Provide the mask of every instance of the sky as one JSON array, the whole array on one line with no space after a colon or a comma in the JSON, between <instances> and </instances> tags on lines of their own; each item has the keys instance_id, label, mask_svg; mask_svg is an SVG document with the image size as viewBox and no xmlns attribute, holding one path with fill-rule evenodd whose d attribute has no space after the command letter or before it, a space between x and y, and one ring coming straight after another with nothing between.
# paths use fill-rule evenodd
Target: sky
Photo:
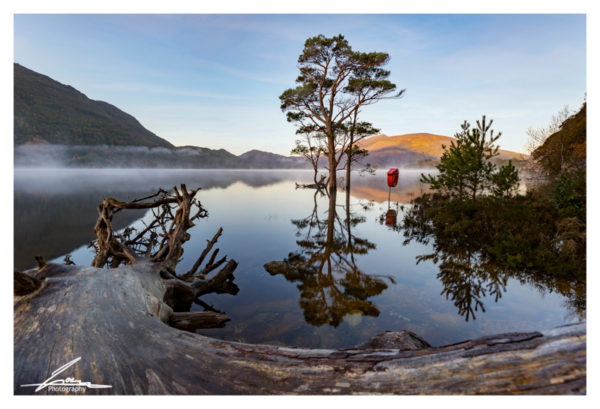
<instances>
[{"instance_id":1,"label":"sky","mask_svg":"<svg viewBox=\"0 0 600 409\"><path fill-rule=\"evenodd\" d=\"M483 115L494 120L493 130L503 132L498 144L503 148L524 153L528 127L546 127L553 116L566 105L576 112L586 96L586 16L582 14L457 14L379 14L326 15L322 14L181 14L177 15L87 14L14 14L14 62L74 87L92 99L107 101L137 118L144 127L177 146L194 145L216 149L223 148L235 154L257 149L288 155L296 138L294 125L288 123L280 109L279 94L294 86L298 73L297 60L306 39L319 34L329 36L343 34L355 51L385 51L392 57L386 68L391 71L390 80L406 93L401 99L381 101L362 110L361 117L388 135L424 132L452 136L465 119L473 124Z\"/></svg>"}]
</instances>

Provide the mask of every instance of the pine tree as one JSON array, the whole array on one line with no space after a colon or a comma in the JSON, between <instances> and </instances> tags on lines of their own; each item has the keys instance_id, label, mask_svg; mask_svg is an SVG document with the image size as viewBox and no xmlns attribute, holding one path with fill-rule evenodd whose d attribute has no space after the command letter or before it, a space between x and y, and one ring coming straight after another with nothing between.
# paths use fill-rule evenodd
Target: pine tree
<instances>
[{"instance_id":1,"label":"pine tree","mask_svg":"<svg viewBox=\"0 0 600 409\"><path fill-rule=\"evenodd\" d=\"M481 121L477 121L477 128L472 128L466 120L461 126L461 132L455 134L456 141L452 141L449 147L443 146L444 150L440 162L437 166L439 174L435 175L421 175L421 182L430 184L431 189L451 198L475 200L484 193L489 192L501 197L510 196L515 192L518 181L518 172L511 162L498 170L496 165L490 161L493 157L498 155L498 146L494 144L502 134L494 135L494 130L490 130L493 120L487 124L485 114Z\"/></svg>"},{"instance_id":2,"label":"pine tree","mask_svg":"<svg viewBox=\"0 0 600 409\"><path fill-rule=\"evenodd\" d=\"M314 126L317 133L326 135L326 155L329 173L329 191L337 189L336 171L339 159L336 154L342 147L338 144L340 128L349 120L356 124L360 107L374 103L384 98L399 97L405 90L398 91L395 85L388 80L390 72L380 68L389 62L389 54L381 52L358 52L353 50L346 39L341 35L329 38L319 35L306 40L302 54L298 58L299 75L296 80L296 87L288 89L280 95L282 111L286 112L287 120L296 124L300 127Z\"/></svg>"},{"instance_id":3,"label":"pine tree","mask_svg":"<svg viewBox=\"0 0 600 409\"><path fill-rule=\"evenodd\" d=\"M492 175L492 192L495 198L505 198L512 197L516 192L518 188L519 177L518 170L514 166L510 160L508 164L500 168L497 172Z\"/></svg>"}]
</instances>

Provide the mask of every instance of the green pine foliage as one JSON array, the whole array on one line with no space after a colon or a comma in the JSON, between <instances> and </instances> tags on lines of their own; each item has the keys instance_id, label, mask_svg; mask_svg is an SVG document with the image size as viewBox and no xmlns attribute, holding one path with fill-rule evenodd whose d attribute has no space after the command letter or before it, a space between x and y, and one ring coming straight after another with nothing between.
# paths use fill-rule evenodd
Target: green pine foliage
<instances>
[{"instance_id":1,"label":"green pine foliage","mask_svg":"<svg viewBox=\"0 0 600 409\"><path fill-rule=\"evenodd\" d=\"M584 169L576 169L561 172L552 183L550 196L553 203L563 217L575 217L584 223L586 219L586 178Z\"/></svg>"},{"instance_id":2,"label":"green pine foliage","mask_svg":"<svg viewBox=\"0 0 600 409\"><path fill-rule=\"evenodd\" d=\"M431 260L440 266L438 276L444 287L442 294L452 300L466 320L474 318L477 311L484 311L484 297L491 295L498 299L505 290L509 277L533 285L543 291L556 292L565 296L572 312L581 318L585 317L586 303L586 118L585 103L579 112L565 120L558 131L548 137L534 152L533 156L548 176L547 183L530 190L524 195L517 195L519 175L511 161L498 169L489 161L499 149L493 144L500 135L487 134L491 122L485 125L485 117L474 130L465 122L453 143L445 151L438 166L439 175L422 175L422 181L430 184L433 191L414 200L403 221L403 230L406 243L412 240L433 244L434 253L419 256L418 261Z\"/></svg>"},{"instance_id":3,"label":"green pine foliage","mask_svg":"<svg viewBox=\"0 0 600 409\"><path fill-rule=\"evenodd\" d=\"M449 147L445 147L439 164L436 166L439 172L437 175L421 175L421 182L429 184L431 189L451 198L476 200L482 195L491 193L501 197L509 196L515 193L518 186L518 172L511 162L499 168L490 160L498 155L499 148L495 143L502 133L495 135L491 127L493 120L487 122L485 114L473 129L466 120L461 126L461 131L455 134L455 139Z\"/></svg>"},{"instance_id":4,"label":"green pine foliage","mask_svg":"<svg viewBox=\"0 0 600 409\"><path fill-rule=\"evenodd\" d=\"M519 179L519 174L517 168L511 163L513 162L509 160L508 164L503 166L495 173L491 174L491 180L492 184L491 188L493 196L497 198L503 198L507 199L514 196L517 192Z\"/></svg>"}]
</instances>

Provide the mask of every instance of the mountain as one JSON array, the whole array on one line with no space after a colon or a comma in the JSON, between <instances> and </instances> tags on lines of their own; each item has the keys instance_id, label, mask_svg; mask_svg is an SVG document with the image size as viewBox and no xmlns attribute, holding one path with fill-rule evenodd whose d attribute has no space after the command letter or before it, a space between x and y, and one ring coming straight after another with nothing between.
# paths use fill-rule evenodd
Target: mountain
<instances>
[{"instance_id":1,"label":"mountain","mask_svg":"<svg viewBox=\"0 0 600 409\"><path fill-rule=\"evenodd\" d=\"M45 144L26 144L17 146L14 150L14 162L16 167L72 167L95 168L181 168L189 169L224 168L245 168L249 167L239 157L223 149L216 150L192 146L168 148L160 147L130 146L100 145L67 145Z\"/></svg>"},{"instance_id":2,"label":"mountain","mask_svg":"<svg viewBox=\"0 0 600 409\"><path fill-rule=\"evenodd\" d=\"M253 150L237 156L223 149L217 150L193 146L176 147L143 127L134 117L105 102L92 100L74 88L60 83L48 77L15 63L14 68L14 152L15 166L30 167L101 167L220 168L305 168L309 165L304 158L288 157L267 152Z\"/></svg>"},{"instance_id":3,"label":"mountain","mask_svg":"<svg viewBox=\"0 0 600 409\"><path fill-rule=\"evenodd\" d=\"M252 150L238 156L250 168L274 169L279 168L310 168L310 164L306 159L299 157L290 157L262 151L258 150Z\"/></svg>"},{"instance_id":4,"label":"mountain","mask_svg":"<svg viewBox=\"0 0 600 409\"><path fill-rule=\"evenodd\" d=\"M194 168L252 168L256 169L295 168L310 168L308 161L300 157L290 157L257 150L253 150L237 156L223 149L216 150L192 146L177 147L146 129L132 116L105 102L92 100L71 86L66 85L14 63L14 158L15 166L53 167L57 166L78 167L125 167ZM361 163L382 167L424 167L436 165L443 151L442 145L448 146L454 138L426 133L416 133L394 136L378 135L370 137L360 142L361 147L369 150L369 155ZM501 150L497 160L522 159L522 154Z\"/></svg>"},{"instance_id":5,"label":"mountain","mask_svg":"<svg viewBox=\"0 0 600 409\"><path fill-rule=\"evenodd\" d=\"M368 163L374 166L387 167L400 167L424 165L424 166L436 164L443 152L443 145L449 146L455 138L446 136L427 133L413 133L393 136L388 136L384 134L376 135L365 139L358 143L360 147L369 150L369 155L361 162ZM519 153L503 150L499 150L499 155L495 160L505 160L509 159L518 160L523 159L525 155Z\"/></svg>"},{"instance_id":6,"label":"mountain","mask_svg":"<svg viewBox=\"0 0 600 409\"><path fill-rule=\"evenodd\" d=\"M46 76L14 63L14 145L31 143L63 144L68 145L120 145L173 148L172 144L146 129L132 116L105 102L92 100L74 88L60 83Z\"/></svg>"},{"instance_id":7,"label":"mountain","mask_svg":"<svg viewBox=\"0 0 600 409\"><path fill-rule=\"evenodd\" d=\"M425 156L439 158L443 151L442 144L449 145L454 138L426 133L416 133L414 134L409 134L393 136L388 136L384 134L377 135L367 138L360 142L360 146L367 149L371 152L384 151L391 149L401 149L410 152L421 154Z\"/></svg>"}]
</instances>

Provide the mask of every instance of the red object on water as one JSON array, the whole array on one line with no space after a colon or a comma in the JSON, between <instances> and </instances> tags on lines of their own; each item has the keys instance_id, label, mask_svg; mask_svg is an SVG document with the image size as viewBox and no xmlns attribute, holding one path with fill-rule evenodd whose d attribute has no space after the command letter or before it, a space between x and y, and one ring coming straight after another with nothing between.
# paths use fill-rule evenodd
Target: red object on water
<instances>
[{"instance_id":1,"label":"red object on water","mask_svg":"<svg viewBox=\"0 0 600 409\"><path fill-rule=\"evenodd\" d=\"M399 172L397 168L391 168L387 173L387 181L389 188L394 187L397 185L398 181Z\"/></svg>"},{"instance_id":2,"label":"red object on water","mask_svg":"<svg viewBox=\"0 0 600 409\"><path fill-rule=\"evenodd\" d=\"M388 226L395 226L397 223L397 213L395 209L389 209L386 214L385 220L385 224Z\"/></svg>"}]
</instances>

